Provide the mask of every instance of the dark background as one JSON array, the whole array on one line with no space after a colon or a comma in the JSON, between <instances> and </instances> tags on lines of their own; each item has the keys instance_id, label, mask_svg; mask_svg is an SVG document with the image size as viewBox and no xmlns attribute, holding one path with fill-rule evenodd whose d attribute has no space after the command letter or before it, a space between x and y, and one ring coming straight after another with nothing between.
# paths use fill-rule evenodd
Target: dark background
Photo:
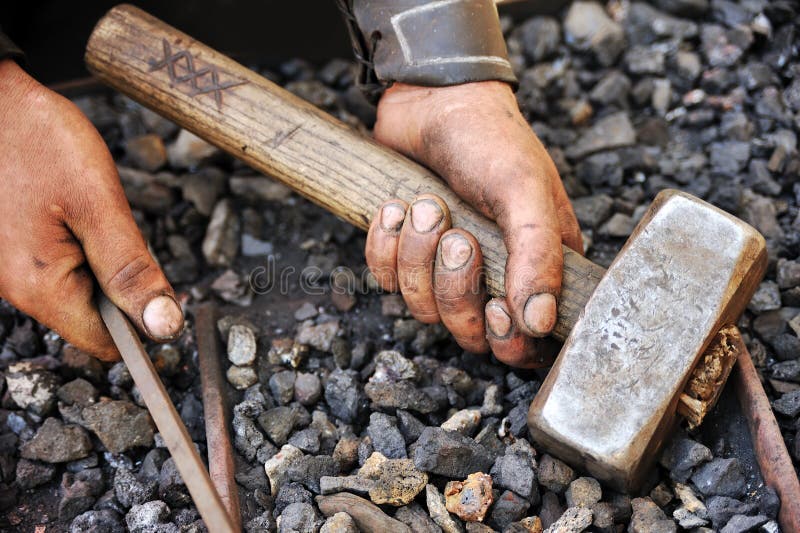
<instances>
[{"instance_id":1,"label":"dark background","mask_svg":"<svg viewBox=\"0 0 800 533\"><path fill-rule=\"evenodd\" d=\"M141 8L200 41L248 66L273 67L290 58L299 57L319 66L334 57L352 58L351 50L345 24L333 0L197 0L191 1L171 0L133 0L128 2ZM43 83L50 84L89 76L83 64L85 44L96 22L110 9L121 2L106 0L69 1L65 0L0 0L0 26L27 54L27 70ZM499 7L501 12L520 18L536 13L555 12L567 0L517 0Z\"/></svg>"},{"instance_id":2,"label":"dark background","mask_svg":"<svg viewBox=\"0 0 800 533\"><path fill-rule=\"evenodd\" d=\"M274 66L289 58L300 57L318 65L333 57L351 58L351 50L345 24L333 0L215 0L181 1L134 0L130 2L204 43L233 57L246 65ZM64 0L32 1L0 1L0 25L5 33L26 52L27 70L43 83L51 83L89 76L82 62L85 45L96 22L119 1L98 0L68 1Z\"/></svg>"}]
</instances>

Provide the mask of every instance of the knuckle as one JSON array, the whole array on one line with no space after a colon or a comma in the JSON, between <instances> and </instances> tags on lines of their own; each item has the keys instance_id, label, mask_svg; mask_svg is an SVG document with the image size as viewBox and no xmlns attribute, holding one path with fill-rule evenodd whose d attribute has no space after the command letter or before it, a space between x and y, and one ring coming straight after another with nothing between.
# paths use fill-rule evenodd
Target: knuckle
<instances>
[{"instance_id":1,"label":"knuckle","mask_svg":"<svg viewBox=\"0 0 800 533\"><path fill-rule=\"evenodd\" d=\"M118 294L127 294L140 291L143 284L147 284L158 274L159 270L150 256L144 252L140 252L135 254L124 261L121 266L105 283L109 290Z\"/></svg>"}]
</instances>

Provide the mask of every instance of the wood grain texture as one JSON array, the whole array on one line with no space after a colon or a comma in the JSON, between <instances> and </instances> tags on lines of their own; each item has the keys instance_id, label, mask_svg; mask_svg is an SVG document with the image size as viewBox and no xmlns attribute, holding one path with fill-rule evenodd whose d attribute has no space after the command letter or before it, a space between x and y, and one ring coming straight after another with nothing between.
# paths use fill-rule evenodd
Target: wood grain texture
<instances>
[{"instance_id":1,"label":"wood grain texture","mask_svg":"<svg viewBox=\"0 0 800 533\"><path fill-rule=\"evenodd\" d=\"M363 136L348 126L230 59L134 7L123 4L111 10L97 25L87 45L86 64L95 75L124 94L165 116L260 171L280 181L320 206L365 231L382 201L397 197L409 202L420 193L432 193L441 196L450 206L454 226L463 228L475 235L483 252L489 294L504 295L504 271L507 254L499 228L463 202L438 178L425 168ZM564 247L564 275L554 336L564 340L605 270Z\"/></svg>"}]
</instances>

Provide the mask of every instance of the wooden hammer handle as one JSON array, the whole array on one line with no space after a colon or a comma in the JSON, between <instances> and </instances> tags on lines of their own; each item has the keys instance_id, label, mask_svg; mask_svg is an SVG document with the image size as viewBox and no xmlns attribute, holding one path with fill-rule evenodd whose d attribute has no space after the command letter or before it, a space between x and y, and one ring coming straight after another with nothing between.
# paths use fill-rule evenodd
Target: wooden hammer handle
<instances>
[{"instance_id":1,"label":"wooden hammer handle","mask_svg":"<svg viewBox=\"0 0 800 533\"><path fill-rule=\"evenodd\" d=\"M443 198L450 208L454 225L472 233L481 245L484 258L488 291L493 295L504 295L504 271L507 254L499 228L462 201L438 178L425 168L365 137L343 123L241 65L133 6L121 5L111 10L96 26L87 45L86 64L95 75L124 94L163 115L260 171L277 179L307 198L365 231L372 217L386 199L399 198L409 202L420 193L434 193ZM554 335L563 340L568 334L605 270L564 247L564 274L559 304L559 315Z\"/></svg>"}]
</instances>

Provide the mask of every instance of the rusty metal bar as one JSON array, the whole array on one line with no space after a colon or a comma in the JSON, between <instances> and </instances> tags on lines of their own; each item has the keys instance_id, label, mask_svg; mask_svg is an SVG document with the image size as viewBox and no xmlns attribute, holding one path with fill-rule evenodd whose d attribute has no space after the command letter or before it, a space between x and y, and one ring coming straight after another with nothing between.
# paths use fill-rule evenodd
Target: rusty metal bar
<instances>
[{"instance_id":1,"label":"rusty metal bar","mask_svg":"<svg viewBox=\"0 0 800 533\"><path fill-rule=\"evenodd\" d=\"M206 303L197 307L195 313L195 331L198 354L198 361L201 378L206 437L209 463L209 474L218 494L227 510L231 520L237 530L241 530L241 520L238 490L235 478L235 467L230 436L230 428L224 395L225 385L222 375L219 346L216 331L214 304Z\"/></svg>"},{"instance_id":2,"label":"rusty metal bar","mask_svg":"<svg viewBox=\"0 0 800 533\"><path fill-rule=\"evenodd\" d=\"M123 313L102 293L98 296L98 304L101 315L156 425L197 508L209 531L224 533L232 533L236 531L228 514L190 437L184 424L176 410L135 330Z\"/></svg>"},{"instance_id":3,"label":"rusty metal bar","mask_svg":"<svg viewBox=\"0 0 800 533\"><path fill-rule=\"evenodd\" d=\"M781 433L780 429L747 348L742 344L734 374L734 384L742 411L747 421L756 457L765 483L776 491L781 501L781 506L778 519L782 532L800 532L800 484Z\"/></svg>"}]
</instances>

